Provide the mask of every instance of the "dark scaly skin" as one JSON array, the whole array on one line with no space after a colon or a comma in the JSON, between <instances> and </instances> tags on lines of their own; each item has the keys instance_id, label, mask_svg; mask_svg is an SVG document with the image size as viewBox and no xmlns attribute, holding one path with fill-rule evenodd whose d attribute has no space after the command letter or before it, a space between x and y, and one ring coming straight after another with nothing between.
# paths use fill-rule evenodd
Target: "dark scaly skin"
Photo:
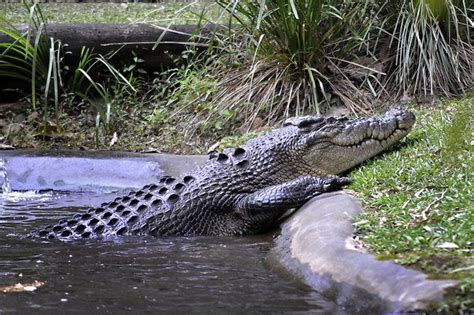
<instances>
[{"instance_id":1,"label":"dark scaly skin","mask_svg":"<svg viewBox=\"0 0 474 315\"><path fill-rule=\"evenodd\" d=\"M410 112L395 110L378 119L366 119L350 120L309 116L289 119L283 127L234 149L227 149L221 153L211 154L207 163L191 174L177 178L163 177L159 183L148 185L139 190L87 211L31 234L46 238L73 239L105 237L120 235L182 235L186 236L203 235L230 236L262 233L273 227L280 216L289 209L299 207L316 195L341 188L350 183L350 179L343 177L339 178L325 175L337 175L375 155L397 142L407 134L415 121L414 115Z\"/></svg>"}]
</instances>

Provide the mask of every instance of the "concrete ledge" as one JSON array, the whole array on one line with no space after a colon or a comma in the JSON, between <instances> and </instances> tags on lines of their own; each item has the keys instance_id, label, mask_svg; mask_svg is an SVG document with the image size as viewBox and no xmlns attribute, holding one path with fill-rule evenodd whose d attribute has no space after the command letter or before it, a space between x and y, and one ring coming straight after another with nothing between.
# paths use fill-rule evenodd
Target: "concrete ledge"
<instances>
[{"instance_id":1,"label":"concrete ledge","mask_svg":"<svg viewBox=\"0 0 474 315\"><path fill-rule=\"evenodd\" d=\"M0 151L0 159L4 158L7 162L6 166L11 189L16 190L33 190L52 189L64 191L90 191L114 189L138 188L157 181L160 176L167 175L176 176L183 172L189 172L206 161L207 156L191 155L145 154L114 152L46 151L13 150L15 151ZM3 182L3 176L0 176L0 187Z\"/></svg>"},{"instance_id":2,"label":"concrete ledge","mask_svg":"<svg viewBox=\"0 0 474 315\"><path fill-rule=\"evenodd\" d=\"M354 198L342 192L337 192L318 196L310 201L299 210L282 225L281 235L277 238L275 247L270 254L269 260L281 265L319 292L334 300L339 304L358 312L378 310L382 312L405 310L425 310L435 303L441 302L446 292L456 288L457 283L453 281L435 281L427 280L426 274L386 261L377 261L374 256L357 250L352 238L354 231L352 224L352 219L362 211L359 202Z\"/></svg>"}]
</instances>

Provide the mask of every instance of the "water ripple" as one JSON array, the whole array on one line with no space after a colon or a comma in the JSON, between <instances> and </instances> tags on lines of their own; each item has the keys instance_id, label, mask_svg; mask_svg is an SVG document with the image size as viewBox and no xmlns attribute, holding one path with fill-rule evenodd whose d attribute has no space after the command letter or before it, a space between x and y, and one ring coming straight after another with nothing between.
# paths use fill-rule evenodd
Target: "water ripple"
<instances>
[{"instance_id":1,"label":"water ripple","mask_svg":"<svg viewBox=\"0 0 474 315\"><path fill-rule=\"evenodd\" d=\"M0 287L20 282L45 281L46 285L31 294L23 294L19 303L19 295L9 294L0 294L0 312L28 313L33 312L57 313L72 312L119 312L128 311L164 313L198 313L311 313L320 312L341 313L340 309L306 287L278 277L264 267L265 256L272 244L272 235L241 238L213 238L209 237L181 238L159 238L133 237L111 240L69 242L65 243L17 237L30 231L93 206L114 198L114 195L98 195L83 193L34 192L11 192L0 197Z\"/></svg>"}]
</instances>

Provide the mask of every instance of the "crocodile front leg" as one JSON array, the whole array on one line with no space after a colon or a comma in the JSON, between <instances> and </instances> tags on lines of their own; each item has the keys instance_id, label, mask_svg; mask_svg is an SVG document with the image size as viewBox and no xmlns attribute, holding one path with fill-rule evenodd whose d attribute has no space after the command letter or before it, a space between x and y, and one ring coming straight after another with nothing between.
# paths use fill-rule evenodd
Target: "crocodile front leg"
<instances>
[{"instance_id":1,"label":"crocodile front leg","mask_svg":"<svg viewBox=\"0 0 474 315\"><path fill-rule=\"evenodd\" d=\"M240 199L236 206L236 212L246 218L253 218L269 212L281 213L291 208L301 207L308 200L322 193L341 189L342 187L352 183L352 179L345 177L322 177L304 176L282 184L272 186L259 190Z\"/></svg>"}]
</instances>

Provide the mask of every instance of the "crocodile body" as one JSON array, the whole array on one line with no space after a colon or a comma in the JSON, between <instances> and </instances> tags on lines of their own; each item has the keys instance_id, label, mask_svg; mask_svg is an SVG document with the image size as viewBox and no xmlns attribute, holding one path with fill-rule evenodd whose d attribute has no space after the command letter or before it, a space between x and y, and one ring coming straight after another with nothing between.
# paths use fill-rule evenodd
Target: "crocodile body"
<instances>
[{"instance_id":1,"label":"crocodile body","mask_svg":"<svg viewBox=\"0 0 474 315\"><path fill-rule=\"evenodd\" d=\"M113 237L119 235L186 235L215 235L219 236L255 234L265 232L274 226L280 216L290 208L297 208L313 197L325 192L340 189L351 182L348 178L331 176L340 174L391 146L407 134L415 121L414 115L408 111L395 110L380 118L370 118L351 120L310 116L289 119L283 127L253 140L240 147L210 154L208 162L191 174L182 175L178 178L164 177L157 182L107 203L35 232L30 235L53 239L75 239L105 237Z\"/></svg>"}]
</instances>

